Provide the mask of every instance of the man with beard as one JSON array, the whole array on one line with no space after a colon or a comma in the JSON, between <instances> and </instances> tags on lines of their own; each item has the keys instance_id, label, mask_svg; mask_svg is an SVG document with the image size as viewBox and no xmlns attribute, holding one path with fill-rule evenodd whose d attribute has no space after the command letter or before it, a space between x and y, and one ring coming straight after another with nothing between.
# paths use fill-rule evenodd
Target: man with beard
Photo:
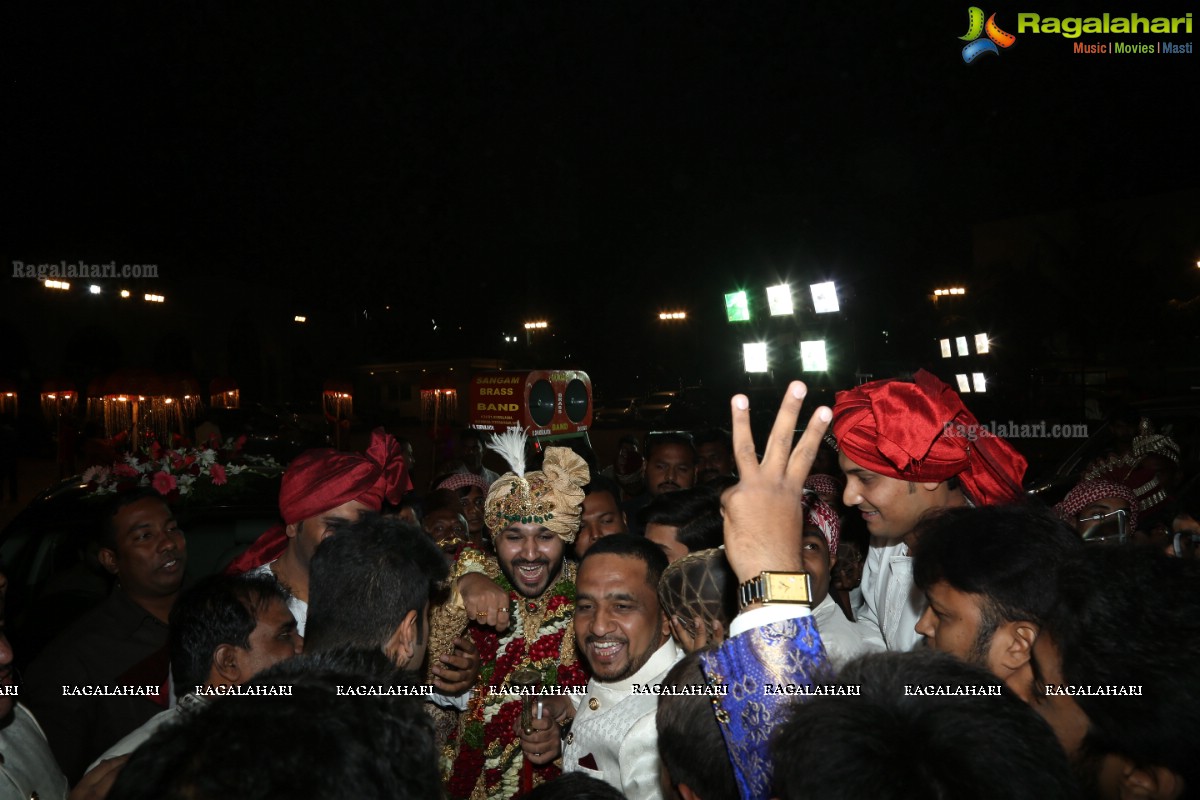
<instances>
[{"instance_id":1,"label":"man with beard","mask_svg":"<svg viewBox=\"0 0 1200 800\"><path fill-rule=\"evenodd\" d=\"M668 563L660 548L645 539L627 534L608 536L595 544L580 563L576 594L575 637L594 675L563 746L563 770L583 772L606 781L632 800L658 800L662 798L655 718L657 695L646 687L657 686L682 654L671 637L667 618L658 601L657 585ZM541 755L544 760L558 756L556 745ZM541 727L553 727L549 722L541 722Z\"/></svg>"},{"instance_id":2,"label":"man with beard","mask_svg":"<svg viewBox=\"0 0 1200 800\"><path fill-rule=\"evenodd\" d=\"M443 771L449 798L509 798L561 773L557 766L522 745L518 731L525 727L522 696L511 691L518 686L584 686L588 676L577 658L573 626L576 567L564 556L579 527L585 486L591 478L585 461L568 448L546 448L542 470L525 473L525 436L520 430L510 430L488 445L504 457L513 469L493 483L485 503L485 520L498 553L494 558L468 547L460 553L453 575L459 579L480 572L498 583L508 595L499 607L480 608L475 601L462 601L473 616L468 629L484 665L476 690L444 752ZM543 697L543 722L567 723L575 710L567 697ZM444 640L447 631L433 630L433 640ZM490 629L500 623L502 632Z\"/></svg>"},{"instance_id":3,"label":"man with beard","mask_svg":"<svg viewBox=\"0 0 1200 800\"><path fill-rule=\"evenodd\" d=\"M623 504L622 508L630 524L630 533L642 534L643 530L638 513L663 493L692 488L696 480L697 457L695 448L690 438L677 434L663 434L652 437L647 446L645 473L645 481L648 491Z\"/></svg>"},{"instance_id":4,"label":"man with beard","mask_svg":"<svg viewBox=\"0 0 1200 800\"><path fill-rule=\"evenodd\" d=\"M1031 659L1034 644L1055 600L1055 572L1061 561L1083 545L1064 523L1037 509L1014 508L949 509L923 525L913 563L914 582L925 594L929 605L915 627L931 648L988 669L1021 699L1029 703L1033 676Z\"/></svg>"},{"instance_id":5,"label":"man with beard","mask_svg":"<svg viewBox=\"0 0 1200 800\"><path fill-rule=\"evenodd\" d=\"M890 651L912 650L922 639L913 628L925 609L925 598L912 583L912 552L918 523L924 515L936 509L1009 503L1019 500L1026 461L1010 444L982 427L950 387L925 370L918 370L912 383L898 380L875 381L837 394L832 423L838 444L841 469L846 474L845 506L857 506L872 537L861 583L864 602L858 622L866 640L885 644Z\"/></svg>"}]
</instances>

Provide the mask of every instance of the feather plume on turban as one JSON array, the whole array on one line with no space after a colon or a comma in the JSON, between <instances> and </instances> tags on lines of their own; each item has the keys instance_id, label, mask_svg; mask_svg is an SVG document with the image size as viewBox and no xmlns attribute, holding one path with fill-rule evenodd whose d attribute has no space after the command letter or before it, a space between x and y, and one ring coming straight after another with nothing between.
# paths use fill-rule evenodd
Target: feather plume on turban
<instances>
[{"instance_id":1,"label":"feather plume on turban","mask_svg":"<svg viewBox=\"0 0 1200 800\"><path fill-rule=\"evenodd\" d=\"M521 430L511 429L493 439L487 446L502 455L513 470L493 482L485 501L485 523L494 538L511 523L538 524L557 534L566 542L573 542L579 528L585 486L591 481L590 471L584 459L568 448L547 447L541 470L525 473L525 435Z\"/></svg>"}]
</instances>

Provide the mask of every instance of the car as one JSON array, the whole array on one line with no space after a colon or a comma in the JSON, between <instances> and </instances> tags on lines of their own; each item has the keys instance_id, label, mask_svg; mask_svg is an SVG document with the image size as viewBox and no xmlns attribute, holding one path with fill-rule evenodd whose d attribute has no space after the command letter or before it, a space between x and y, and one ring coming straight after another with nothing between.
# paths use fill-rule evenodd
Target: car
<instances>
[{"instance_id":1,"label":"car","mask_svg":"<svg viewBox=\"0 0 1200 800\"><path fill-rule=\"evenodd\" d=\"M332 446L329 434L323 427L309 418L285 409L277 409L261 405L234 409L212 408L205 413L206 418L217 426L225 438L245 436L244 452L251 455L271 456L283 463L287 463L299 453L309 449Z\"/></svg>"},{"instance_id":2,"label":"car","mask_svg":"<svg viewBox=\"0 0 1200 800\"><path fill-rule=\"evenodd\" d=\"M1155 432L1168 435L1181 446L1181 459L1178 474L1184 477L1196 475L1200 470L1200 395L1184 395L1141 401L1129 404L1127 416L1149 419ZM1109 453L1114 440L1114 422L1117 415L1111 415L1078 446L1052 468L1041 471L1026 481L1026 491L1049 504L1057 502L1082 479L1082 474L1090 464Z\"/></svg>"},{"instance_id":3,"label":"car","mask_svg":"<svg viewBox=\"0 0 1200 800\"><path fill-rule=\"evenodd\" d=\"M637 418L640 400L636 397L621 397L603 404L595 409L593 420L594 424L608 424L617 425L628 424Z\"/></svg>"},{"instance_id":4,"label":"car","mask_svg":"<svg viewBox=\"0 0 1200 800\"><path fill-rule=\"evenodd\" d=\"M27 666L40 650L77 618L104 600L113 589L114 578L100 566L96 537L107 502L80 475L54 485L31 502L0 533L0 556L8 580L7 603L7 629L15 649L18 667ZM273 474L243 473L230 491L198 492L194 501L184 497L172 506L188 543L187 582L220 571L263 533L279 523L278 502L281 470Z\"/></svg>"},{"instance_id":5,"label":"car","mask_svg":"<svg viewBox=\"0 0 1200 800\"><path fill-rule=\"evenodd\" d=\"M660 422L673 402L679 397L679 391L659 391L651 394L640 402L638 409L638 419L643 422L653 424Z\"/></svg>"},{"instance_id":6,"label":"car","mask_svg":"<svg viewBox=\"0 0 1200 800\"><path fill-rule=\"evenodd\" d=\"M731 424L728 402L728 396L720 399L706 387L696 386L683 389L662 415L661 426L670 429L686 429L699 430L709 428L718 428L729 429Z\"/></svg>"}]
</instances>

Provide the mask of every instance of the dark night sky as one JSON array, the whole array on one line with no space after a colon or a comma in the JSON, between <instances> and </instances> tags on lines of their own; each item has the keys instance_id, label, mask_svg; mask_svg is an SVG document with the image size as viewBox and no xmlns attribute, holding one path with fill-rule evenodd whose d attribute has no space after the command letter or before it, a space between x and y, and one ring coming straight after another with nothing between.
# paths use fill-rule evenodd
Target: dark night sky
<instances>
[{"instance_id":1,"label":"dark night sky","mask_svg":"<svg viewBox=\"0 0 1200 800\"><path fill-rule=\"evenodd\" d=\"M7 85L8 194L15 202L10 259L157 262L164 278L283 280L294 304L324 312L407 301L489 333L533 315L555 315L569 332L614 330L643 308L720 302L720 293L749 278L839 276L865 304L902 302L928 292L932 282L963 275L971 257L972 223L1198 186L1193 104L1200 91L1196 56L1074 56L1063 37L1024 35L1010 51L964 66L959 55L967 4L934 2L920 7L765 1L748 4L696 2L461 4L105 4L67 11L29 3L10 31L15 44ZM1037 4L1040 14L1126 12L1133 7ZM1019 7L985 8L1012 31ZM1181 14L1191 6L1181 0L1158 11Z\"/></svg>"}]
</instances>

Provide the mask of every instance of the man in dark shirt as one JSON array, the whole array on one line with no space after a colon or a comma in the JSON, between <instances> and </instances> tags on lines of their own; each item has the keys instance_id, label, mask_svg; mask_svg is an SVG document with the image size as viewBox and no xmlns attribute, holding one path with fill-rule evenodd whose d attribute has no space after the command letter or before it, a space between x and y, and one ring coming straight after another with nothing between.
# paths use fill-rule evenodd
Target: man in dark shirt
<instances>
[{"instance_id":1,"label":"man in dark shirt","mask_svg":"<svg viewBox=\"0 0 1200 800\"><path fill-rule=\"evenodd\" d=\"M79 780L88 764L106 749L168 705L168 615L182 587L187 558L185 538L165 500L151 489L116 496L102 520L99 557L101 564L118 579L116 589L105 602L82 617L46 648L33 663L21 691L22 699L36 713L56 758L72 785Z\"/></svg>"}]
</instances>

